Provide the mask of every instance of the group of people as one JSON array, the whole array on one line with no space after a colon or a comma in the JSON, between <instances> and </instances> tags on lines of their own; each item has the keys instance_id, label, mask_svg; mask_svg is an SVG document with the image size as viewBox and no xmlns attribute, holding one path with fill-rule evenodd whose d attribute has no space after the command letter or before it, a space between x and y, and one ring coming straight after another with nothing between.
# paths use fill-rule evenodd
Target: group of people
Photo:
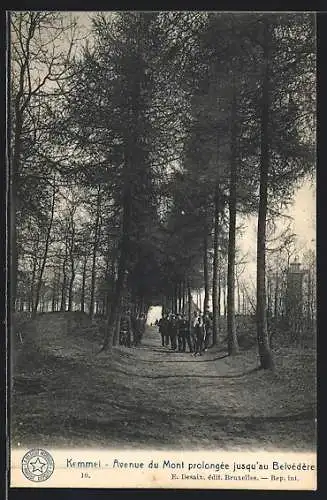
<instances>
[{"instance_id":1,"label":"group of people","mask_svg":"<svg viewBox=\"0 0 327 500\"><path fill-rule=\"evenodd\" d=\"M145 328L146 317L143 313L135 315L128 310L121 316L119 327L119 345L122 345L126 347L138 346L140 345Z\"/></svg>"},{"instance_id":2,"label":"group of people","mask_svg":"<svg viewBox=\"0 0 327 500\"><path fill-rule=\"evenodd\" d=\"M186 346L193 356L201 356L203 352L207 350L210 345L210 341L212 334L212 316L208 313L202 314L194 311L191 323L188 319L185 314L174 314L172 313L164 314L157 323L161 337L162 346L168 347L175 351L182 352L186 352Z\"/></svg>"}]
</instances>

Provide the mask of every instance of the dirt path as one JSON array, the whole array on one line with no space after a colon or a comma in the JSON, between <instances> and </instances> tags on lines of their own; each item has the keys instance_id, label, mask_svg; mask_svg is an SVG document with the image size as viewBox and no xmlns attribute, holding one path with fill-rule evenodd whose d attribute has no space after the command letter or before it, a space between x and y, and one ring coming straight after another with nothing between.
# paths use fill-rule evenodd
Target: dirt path
<instances>
[{"instance_id":1,"label":"dirt path","mask_svg":"<svg viewBox=\"0 0 327 500\"><path fill-rule=\"evenodd\" d=\"M315 444L315 371L314 353L285 350L275 353L277 368L276 373L259 371L256 351L247 351L231 359L223 350L210 350L200 357L194 358L188 353L176 353L161 345L161 339L156 327L148 327L141 346L137 348L115 348L112 354L98 354L100 345L80 330L70 335L66 316L45 315L39 318L33 336L38 352L38 360L26 358L18 374L13 412L14 441L22 443L67 446L128 447L213 448L227 449L254 448L313 449Z\"/></svg>"}]
</instances>

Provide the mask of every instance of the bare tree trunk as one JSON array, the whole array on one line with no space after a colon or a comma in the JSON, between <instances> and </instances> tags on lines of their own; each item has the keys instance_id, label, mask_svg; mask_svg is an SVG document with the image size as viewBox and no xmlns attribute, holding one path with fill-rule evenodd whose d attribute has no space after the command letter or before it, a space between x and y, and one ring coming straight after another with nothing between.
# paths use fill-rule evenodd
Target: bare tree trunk
<instances>
[{"instance_id":1,"label":"bare tree trunk","mask_svg":"<svg viewBox=\"0 0 327 500\"><path fill-rule=\"evenodd\" d=\"M55 312L56 308L57 290L57 283L58 279L55 271L54 273L52 285L52 301L51 308L52 312Z\"/></svg>"},{"instance_id":2,"label":"bare tree trunk","mask_svg":"<svg viewBox=\"0 0 327 500\"><path fill-rule=\"evenodd\" d=\"M228 252L227 290L227 326L228 348L228 355L235 355L239 350L238 342L236 333L235 316L235 271L236 241L236 194L237 172L236 163L237 159L236 148L237 150L236 111L236 94L235 85L233 81L233 96L232 100L231 127L231 153L230 176L229 205L229 229Z\"/></svg>"},{"instance_id":3,"label":"bare tree trunk","mask_svg":"<svg viewBox=\"0 0 327 500\"><path fill-rule=\"evenodd\" d=\"M75 265L75 257L74 253L75 243L75 235L76 231L75 229L74 214L75 210L73 210L70 215L71 216L70 225L71 223L70 232L71 232L70 239L69 251L70 269L70 277L68 291L68 311L71 312L73 307L73 287L75 279L76 274Z\"/></svg>"},{"instance_id":4,"label":"bare tree trunk","mask_svg":"<svg viewBox=\"0 0 327 500\"><path fill-rule=\"evenodd\" d=\"M183 280L182 285L182 309L183 313L185 313L186 301L186 284L185 280Z\"/></svg>"},{"instance_id":5,"label":"bare tree trunk","mask_svg":"<svg viewBox=\"0 0 327 500\"><path fill-rule=\"evenodd\" d=\"M204 313L208 312L209 308L209 276L208 255L208 231L207 224L205 224L204 234L203 239L203 255L204 277L204 294L203 311Z\"/></svg>"},{"instance_id":6,"label":"bare tree trunk","mask_svg":"<svg viewBox=\"0 0 327 500\"><path fill-rule=\"evenodd\" d=\"M190 283L191 282L187 281L187 293L188 311L188 320L189 332L191 332L192 326L192 296Z\"/></svg>"},{"instance_id":7,"label":"bare tree trunk","mask_svg":"<svg viewBox=\"0 0 327 500\"><path fill-rule=\"evenodd\" d=\"M279 312L278 305L279 299L279 277L278 273L276 273L275 278L275 285L274 304L274 316L275 320L278 320Z\"/></svg>"},{"instance_id":8,"label":"bare tree trunk","mask_svg":"<svg viewBox=\"0 0 327 500\"><path fill-rule=\"evenodd\" d=\"M239 279L236 272L236 276L237 294L237 314L241 315L241 295L240 288Z\"/></svg>"},{"instance_id":9,"label":"bare tree trunk","mask_svg":"<svg viewBox=\"0 0 327 500\"><path fill-rule=\"evenodd\" d=\"M265 66L262 85L261 129L261 144L260 177L259 203L258 218L257 243L257 329L258 348L260 359L260 367L264 369L272 369L274 366L273 359L269 343L267 324L266 299L266 228L267 206L268 181L269 163L269 27L265 23L264 57Z\"/></svg>"},{"instance_id":10,"label":"bare tree trunk","mask_svg":"<svg viewBox=\"0 0 327 500\"><path fill-rule=\"evenodd\" d=\"M217 305L218 307L217 309L218 321L220 320L221 312L221 273L220 264L219 262L218 269L218 301Z\"/></svg>"},{"instance_id":11,"label":"bare tree trunk","mask_svg":"<svg viewBox=\"0 0 327 500\"><path fill-rule=\"evenodd\" d=\"M81 312L85 313L85 288L86 284L87 266L87 255L84 256L83 266L82 277L81 296Z\"/></svg>"},{"instance_id":12,"label":"bare tree trunk","mask_svg":"<svg viewBox=\"0 0 327 500\"><path fill-rule=\"evenodd\" d=\"M69 282L68 295L68 311L70 312L72 311L73 301L73 286L75 279L76 274L75 270L75 266L73 256L71 259L71 274Z\"/></svg>"},{"instance_id":13,"label":"bare tree trunk","mask_svg":"<svg viewBox=\"0 0 327 500\"><path fill-rule=\"evenodd\" d=\"M181 279L180 283L179 294L179 312L182 313L183 307L183 282Z\"/></svg>"},{"instance_id":14,"label":"bare tree trunk","mask_svg":"<svg viewBox=\"0 0 327 500\"><path fill-rule=\"evenodd\" d=\"M177 314L178 310L178 292L177 288L178 286L176 283L174 287L173 300L173 313L176 314Z\"/></svg>"},{"instance_id":15,"label":"bare tree trunk","mask_svg":"<svg viewBox=\"0 0 327 500\"><path fill-rule=\"evenodd\" d=\"M117 319L114 331L113 340L112 345L113 343L113 347L114 346L118 345L119 338L120 328L121 315L119 314Z\"/></svg>"},{"instance_id":16,"label":"bare tree trunk","mask_svg":"<svg viewBox=\"0 0 327 500\"><path fill-rule=\"evenodd\" d=\"M92 254L91 282L91 293L90 297L89 316L92 318L94 311L95 284L96 282L96 261L98 246L99 235L100 229L100 219L101 197L101 189L99 185L97 195L96 216L94 232L94 242Z\"/></svg>"},{"instance_id":17,"label":"bare tree trunk","mask_svg":"<svg viewBox=\"0 0 327 500\"><path fill-rule=\"evenodd\" d=\"M61 300L60 311L62 312L66 311L66 304L67 284L67 270L66 265L67 267L68 249L68 228L66 228L67 233L66 234L65 248L65 252L62 270L63 270L63 278L61 296Z\"/></svg>"},{"instance_id":18,"label":"bare tree trunk","mask_svg":"<svg viewBox=\"0 0 327 500\"><path fill-rule=\"evenodd\" d=\"M17 292L18 256L17 241L17 207L18 199L17 188L20 171L21 151L22 145L23 115L22 100L24 97L24 85L28 63L27 57L21 66L19 77L19 88L15 99L14 106L15 124L13 146L13 150L10 173L10 186L11 190L10 211L10 232L11 254L10 278L11 306L12 312L14 312ZM34 34L34 30L32 29L28 33L27 42L28 44Z\"/></svg>"},{"instance_id":19,"label":"bare tree trunk","mask_svg":"<svg viewBox=\"0 0 327 500\"><path fill-rule=\"evenodd\" d=\"M219 200L219 188L217 183L215 195L215 208L214 231L214 241L213 248L214 246L213 268L212 291L213 322L213 335L212 344L215 345L217 344L217 340L219 333L219 303L220 299L219 282L219 211L220 207Z\"/></svg>"},{"instance_id":20,"label":"bare tree trunk","mask_svg":"<svg viewBox=\"0 0 327 500\"><path fill-rule=\"evenodd\" d=\"M130 197L130 193L126 190L123 203L123 219L120 256L118 267L118 278L116 284L111 310L107 321L104 341L102 349L103 350L111 349L112 345L114 332L120 313L126 273L130 241L131 206Z\"/></svg>"},{"instance_id":21,"label":"bare tree trunk","mask_svg":"<svg viewBox=\"0 0 327 500\"><path fill-rule=\"evenodd\" d=\"M223 297L224 313L224 317L228 316L227 315L227 292L225 284L223 287Z\"/></svg>"},{"instance_id":22,"label":"bare tree trunk","mask_svg":"<svg viewBox=\"0 0 327 500\"><path fill-rule=\"evenodd\" d=\"M48 252L50 241L53 222L54 216L55 205L56 189L56 180L54 175L53 184L53 188L51 208L51 212L50 219L46 234L45 246L42 259L41 266L36 289L36 294L35 301L33 307L33 316L37 315L36 314L40 298L40 293L44 271L45 269L48 256Z\"/></svg>"},{"instance_id":23,"label":"bare tree trunk","mask_svg":"<svg viewBox=\"0 0 327 500\"><path fill-rule=\"evenodd\" d=\"M30 296L30 301L29 299L30 306L30 310L32 313L33 315L34 307L35 287L36 270L37 268L38 259L37 255L34 255L33 258L33 263L31 279Z\"/></svg>"}]
</instances>

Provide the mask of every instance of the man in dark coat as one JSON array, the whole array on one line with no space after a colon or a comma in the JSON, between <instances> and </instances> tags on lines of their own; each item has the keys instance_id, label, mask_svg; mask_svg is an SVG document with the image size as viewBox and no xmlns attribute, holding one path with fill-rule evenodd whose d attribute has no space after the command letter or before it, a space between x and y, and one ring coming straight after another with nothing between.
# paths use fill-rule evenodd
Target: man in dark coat
<instances>
[{"instance_id":1,"label":"man in dark coat","mask_svg":"<svg viewBox=\"0 0 327 500\"><path fill-rule=\"evenodd\" d=\"M162 346L165 346L169 344L168 327L168 320L166 316L165 315L158 321L159 332L161 336L161 340Z\"/></svg>"},{"instance_id":2,"label":"man in dark coat","mask_svg":"<svg viewBox=\"0 0 327 500\"><path fill-rule=\"evenodd\" d=\"M169 319L168 329L171 346L172 351L177 349L177 339L178 327L178 323L177 319L175 315L171 315Z\"/></svg>"},{"instance_id":3,"label":"man in dark coat","mask_svg":"<svg viewBox=\"0 0 327 500\"><path fill-rule=\"evenodd\" d=\"M184 314L179 318L178 333L178 337L179 351L184 352L186 351L186 342L187 344L190 352L193 352L191 337L189 329L189 324L187 319L185 315Z\"/></svg>"},{"instance_id":4,"label":"man in dark coat","mask_svg":"<svg viewBox=\"0 0 327 500\"><path fill-rule=\"evenodd\" d=\"M202 316L199 316L195 325L195 349L194 356L199 355L201 356L203 351L205 336L205 328L204 321Z\"/></svg>"},{"instance_id":5,"label":"man in dark coat","mask_svg":"<svg viewBox=\"0 0 327 500\"><path fill-rule=\"evenodd\" d=\"M132 334L132 330L131 315L129 310L121 315L120 326L119 343L127 347L131 347Z\"/></svg>"},{"instance_id":6,"label":"man in dark coat","mask_svg":"<svg viewBox=\"0 0 327 500\"><path fill-rule=\"evenodd\" d=\"M207 350L210 345L210 344L212 341L213 321L212 317L211 317L210 313L206 313L204 317L205 334L204 347L203 345L204 350Z\"/></svg>"}]
</instances>

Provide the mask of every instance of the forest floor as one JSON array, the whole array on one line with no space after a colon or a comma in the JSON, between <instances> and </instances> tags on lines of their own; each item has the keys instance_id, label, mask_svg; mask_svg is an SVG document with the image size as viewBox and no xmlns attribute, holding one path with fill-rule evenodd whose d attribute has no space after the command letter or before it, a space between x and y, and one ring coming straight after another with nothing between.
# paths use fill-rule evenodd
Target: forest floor
<instances>
[{"instance_id":1,"label":"forest floor","mask_svg":"<svg viewBox=\"0 0 327 500\"><path fill-rule=\"evenodd\" d=\"M76 447L119 448L223 449L227 450L256 449L314 450L316 443L315 417L316 405L316 355L313 349L300 350L295 348L274 349L276 372L258 370L258 357L255 348L243 350L236 357L228 357L222 347L209 349L203 356L195 358L188 353L176 353L161 345L161 339L156 327L147 327L141 346L136 348L115 347L112 353L100 353L101 335L96 324L78 313L46 313L27 323L22 330L23 343L15 348L13 385L11 407L11 426L12 446Z\"/></svg>"}]
</instances>

